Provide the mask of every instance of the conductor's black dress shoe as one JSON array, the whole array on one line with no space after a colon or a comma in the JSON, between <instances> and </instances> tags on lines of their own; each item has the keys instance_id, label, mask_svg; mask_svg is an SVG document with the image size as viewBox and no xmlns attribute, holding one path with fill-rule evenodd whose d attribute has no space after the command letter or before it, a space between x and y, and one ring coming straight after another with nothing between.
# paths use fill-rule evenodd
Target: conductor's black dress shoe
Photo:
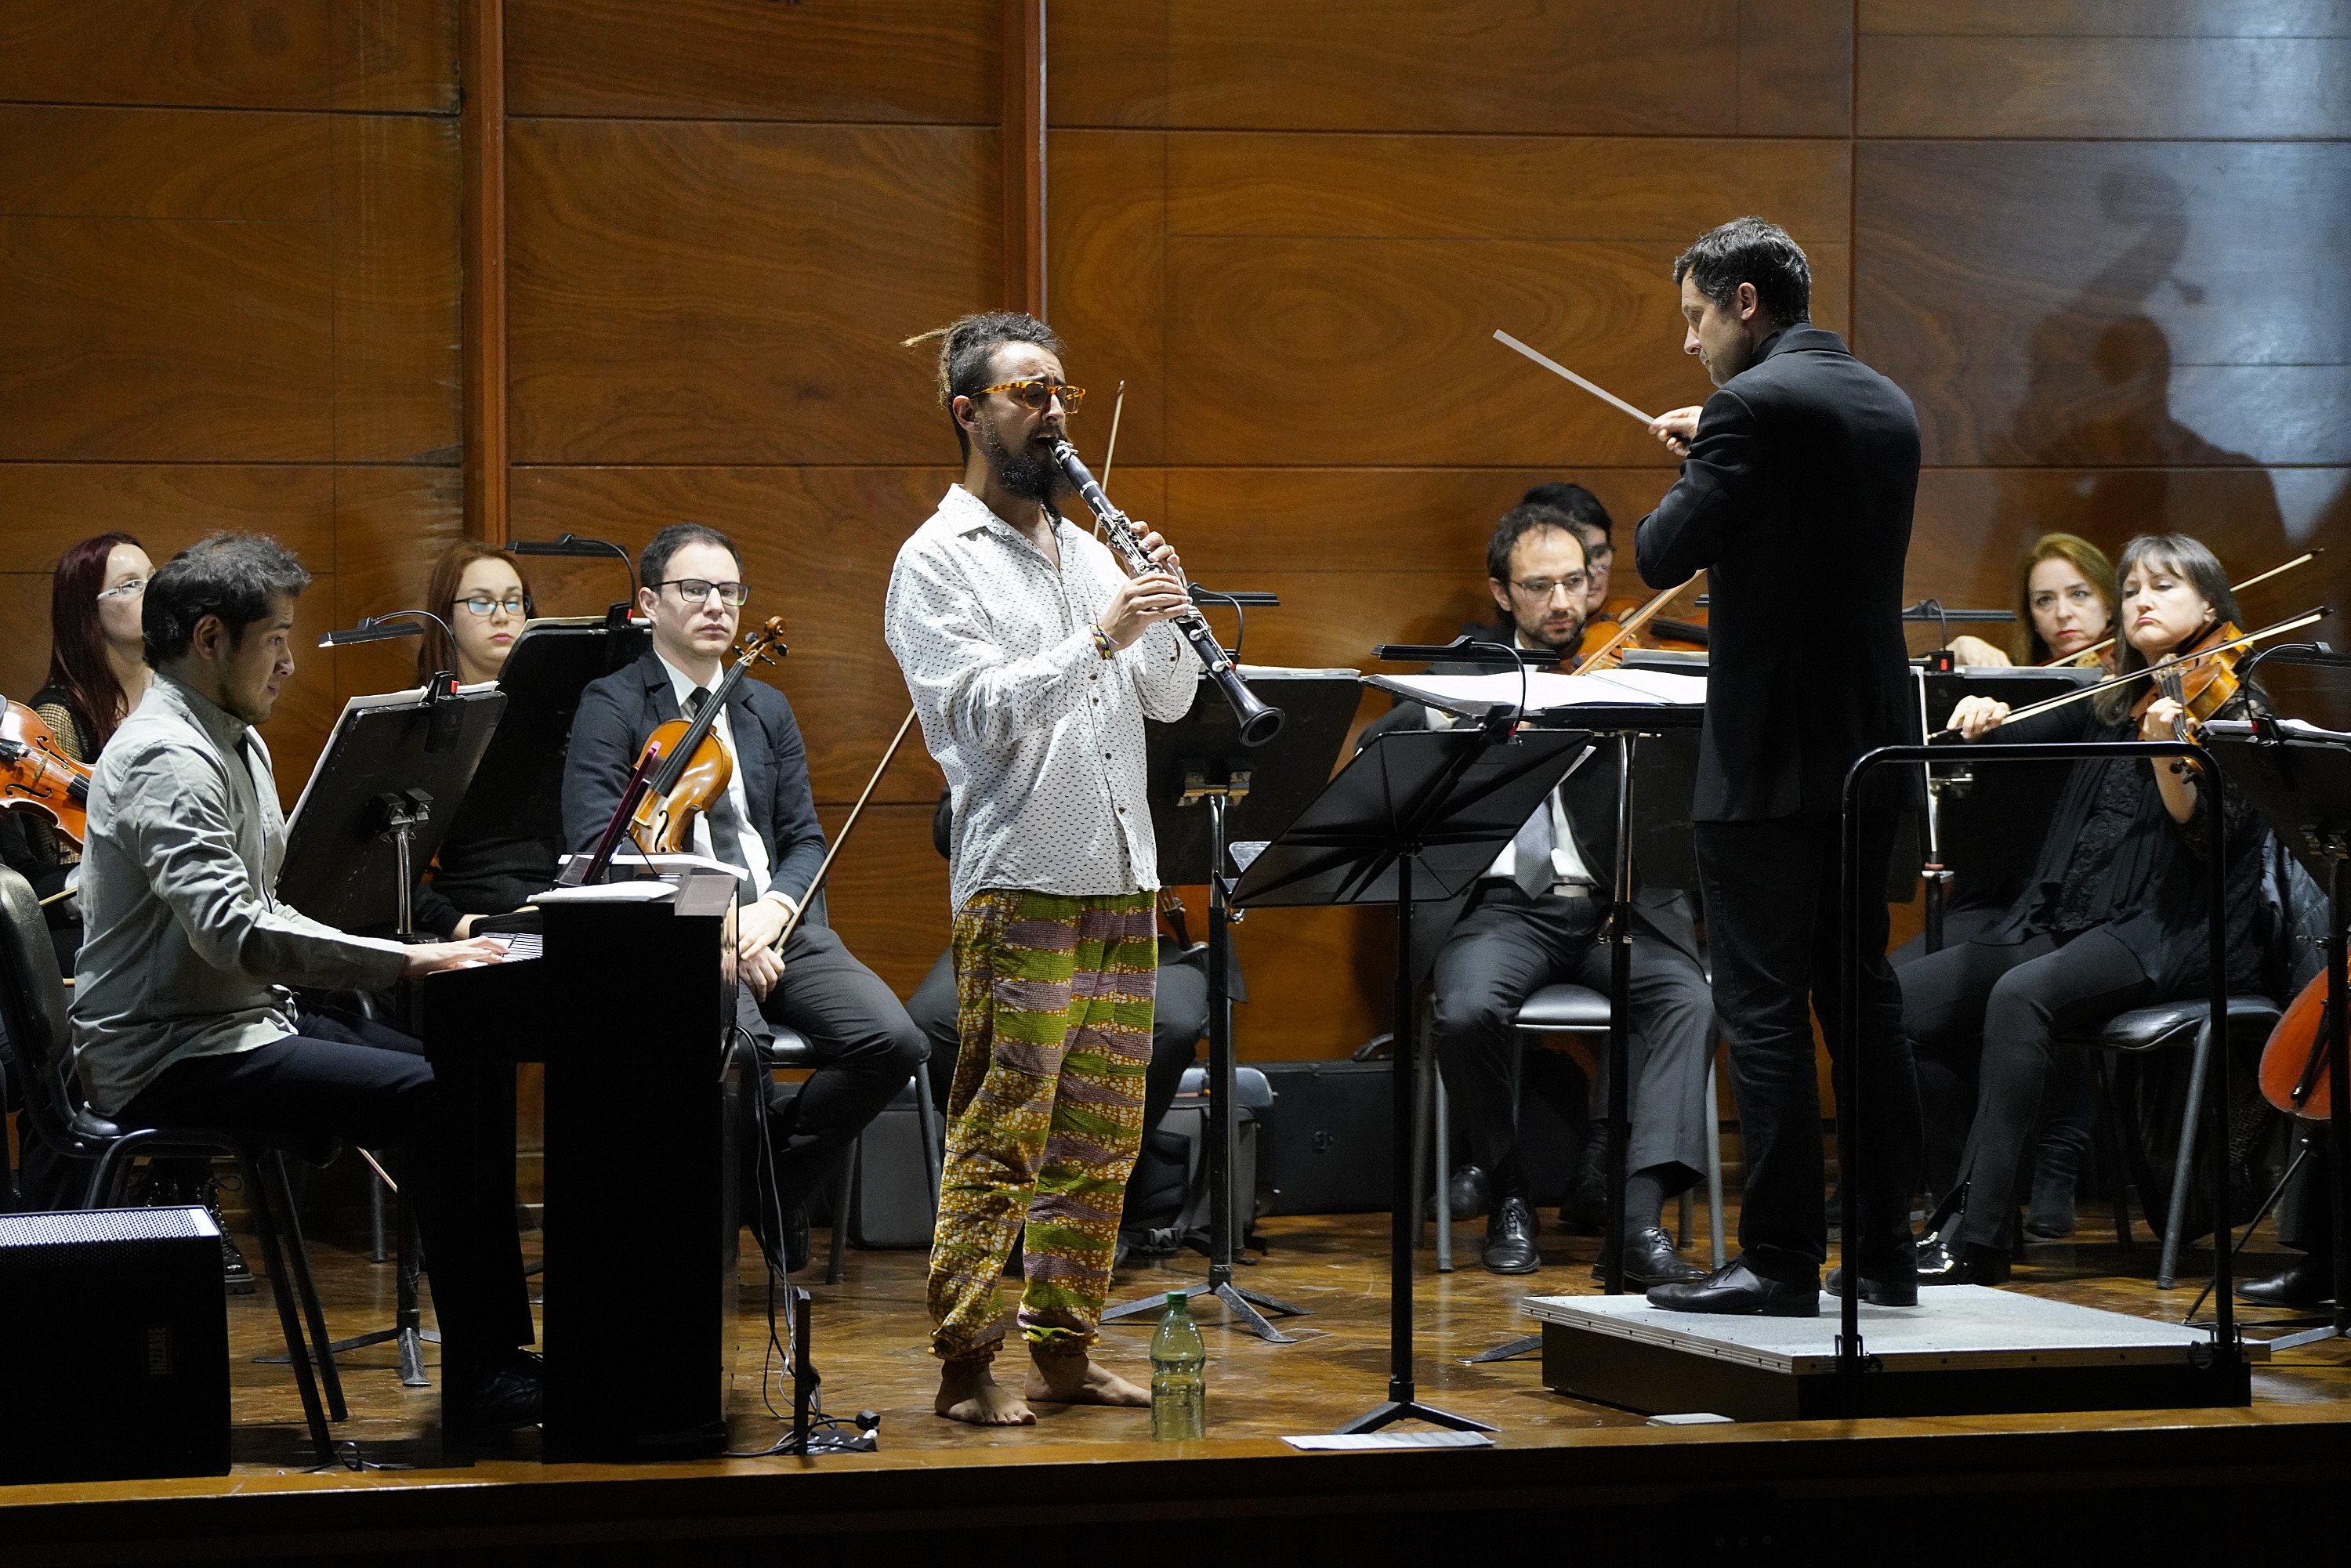
<instances>
[{"instance_id":1,"label":"conductor's black dress shoe","mask_svg":"<svg viewBox=\"0 0 2351 1568\"><path fill-rule=\"evenodd\" d=\"M1970 1284L1989 1286L2007 1283L2011 1277L2011 1256L2002 1249L1963 1242L1952 1238L1935 1249L1921 1249L1916 1278L1919 1286Z\"/></svg>"},{"instance_id":2,"label":"conductor's black dress shoe","mask_svg":"<svg viewBox=\"0 0 2351 1568\"><path fill-rule=\"evenodd\" d=\"M1819 1316L1819 1292L1817 1285L1798 1286L1769 1280L1754 1272L1741 1258L1697 1281L1655 1286L1646 1292L1648 1303L1662 1310L1699 1313L1792 1317Z\"/></svg>"},{"instance_id":3,"label":"conductor's black dress shoe","mask_svg":"<svg viewBox=\"0 0 2351 1568\"><path fill-rule=\"evenodd\" d=\"M1679 1259L1669 1233L1654 1225L1629 1237L1625 1245L1624 1271L1625 1282L1644 1288L1668 1283L1685 1283L1705 1279L1708 1271ZM1595 1264L1591 1274L1595 1281L1604 1279L1603 1266Z\"/></svg>"},{"instance_id":4,"label":"conductor's black dress shoe","mask_svg":"<svg viewBox=\"0 0 2351 1568\"><path fill-rule=\"evenodd\" d=\"M2333 1263L2305 1255L2280 1273L2261 1281L2249 1281L2237 1290L2238 1298L2256 1305L2295 1308L2316 1306L2334 1300Z\"/></svg>"},{"instance_id":5,"label":"conductor's black dress shoe","mask_svg":"<svg viewBox=\"0 0 2351 1568\"><path fill-rule=\"evenodd\" d=\"M1532 1273L1541 1268L1536 1239L1540 1228L1531 1205L1524 1197L1508 1197L1494 1200L1481 1260L1487 1271L1506 1275Z\"/></svg>"},{"instance_id":6,"label":"conductor's black dress shoe","mask_svg":"<svg viewBox=\"0 0 2351 1568\"><path fill-rule=\"evenodd\" d=\"M1914 1307L1918 1304L1917 1283L1915 1271L1907 1270L1898 1275L1875 1275L1865 1270L1861 1275L1861 1300L1875 1305L1896 1307ZM1842 1298L1844 1293L1845 1269L1841 1267L1829 1270L1823 1286L1827 1293Z\"/></svg>"}]
</instances>

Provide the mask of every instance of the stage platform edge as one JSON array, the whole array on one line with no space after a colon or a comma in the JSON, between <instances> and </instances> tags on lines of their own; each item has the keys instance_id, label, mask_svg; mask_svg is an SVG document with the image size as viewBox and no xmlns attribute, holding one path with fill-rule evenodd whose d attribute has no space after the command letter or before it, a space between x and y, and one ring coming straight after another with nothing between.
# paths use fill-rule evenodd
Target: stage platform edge
<instances>
[{"instance_id":1,"label":"stage platform edge","mask_svg":"<svg viewBox=\"0 0 2351 1568\"><path fill-rule=\"evenodd\" d=\"M2251 1404L2251 1363L2268 1360L2267 1346L2248 1343L2241 1358L2219 1358L2201 1330L1978 1285L1925 1289L1916 1309L1862 1305L1859 1323L1870 1370L1864 1375L1864 1416L1910 1416L2240 1406ZM1834 1418L1846 1415L1836 1376L1837 1301L1823 1293L1822 1316L1805 1319L1676 1313L1653 1308L1639 1295L1526 1297L1521 1308L1542 1324L1542 1383L1555 1392L1650 1414L1709 1412L1741 1421Z\"/></svg>"}]
</instances>

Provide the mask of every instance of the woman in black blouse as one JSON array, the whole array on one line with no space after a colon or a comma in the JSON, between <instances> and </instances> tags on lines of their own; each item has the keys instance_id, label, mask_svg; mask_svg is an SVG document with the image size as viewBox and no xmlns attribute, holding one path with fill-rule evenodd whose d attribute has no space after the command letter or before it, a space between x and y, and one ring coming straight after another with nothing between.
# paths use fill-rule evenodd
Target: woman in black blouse
<instances>
[{"instance_id":1,"label":"woman in black blouse","mask_svg":"<svg viewBox=\"0 0 2351 1568\"><path fill-rule=\"evenodd\" d=\"M2016 1191L2052 1068L2054 1035L2151 1001L2199 993L2207 974L2207 818L2214 805L2194 770L2165 759L2119 758L2074 763L2025 894L1983 936L1923 958L1900 971L1906 1025L1922 1058L1981 1054L1979 1102L1936 1247L1920 1250L1920 1283L1996 1283L2006 1278L2016 1239ZM2239 613L2221 565L2202 544L2179 534L2133 538L2118 565L2119 673L2126 674L2171 655ZM2003 744L2171 737L2179 706L2159 695L2140 719L2129 715L2147 689L2144 680L2004 727L2006 705L1969 697L1952 713L1951 725L1971 741L1997 729ZM2263 828L2243 797L2224 786L2218 805L2225 814L2229 984L2232 991L2258 990L2262 965L2257 928ZM2241 713L2249 698L2241 691L2222 715Z\"/></svg>"}]
</instances>

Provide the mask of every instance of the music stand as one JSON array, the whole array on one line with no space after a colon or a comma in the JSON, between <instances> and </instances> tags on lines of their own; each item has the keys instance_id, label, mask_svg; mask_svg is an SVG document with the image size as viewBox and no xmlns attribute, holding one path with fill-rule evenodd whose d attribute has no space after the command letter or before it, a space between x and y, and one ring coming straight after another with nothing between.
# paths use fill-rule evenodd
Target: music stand
<instances>
[{"instance_id":1,"label":"music stand","mask_svg":"<svg viewBox=\"0 0 2351 1568\"><path fill-rule=\"evenodd\" d=\"M1163 883L1207 883L1208 887L1209 1115L1205 1144L1209 1182L1209 1273L1186 1293L1222 1300L1239 1325L1271 1343L1295 1343L1268 1322L1259 1309L1283 1315L1311 1315L1311 1312L1232 1282L1241 1241L1232 1187L1233 1152L1238 1141L1238 1103L1231 1030L1233 993L1227 846L1230 831L1271 833L1300 814L1329 776L1352 722L1362 692L1355 671L1245 669L1246 681L1289 718L1274 738L1245 749L1233 710L1216 686L1203 676L1191 711L1181 720L1147 726L1147 774ZM1162 1311L1164 1292L1105 1312L1104 1322ZM1204 803L1205 812L1181 809Z\"/></svg>"},{"instance_id":2,"label":"music stand","mask_svg":"<svg viewBox=\"0 0 2351 1568\"><path fill-rule=\"evenodd\" d=\"M508 696L508 709L477 768L484 787L468 794L455 814L452 829L462 826L465 838L522 838L560 842L560 795L569 729L586 685L633 661L650 646L650 633L644 622L601 617L534 619L527 623L500 670L499 688Z\"/></svg>"},{"instance_id":3,"label":"music stand","mask_svg":"<svg viewBox=\"0 0 2351 1568\"><path fill-rule=\"evenodd\" d=\"M1416 1110L1413 1018L1412 913L1417 896L1451 897L1474 882L1591 747L1589 735L1573 730L1521 731L1512 739L1503 725L1471 729L1389 733L1374 737L1247 867L1228 895L1235 908L1379 904L1396 904L1397 958L1393 1003L1393 1203L1391 1245L1391 1360L1388 1399L1339 1430L1367 1433L1401 1419L1417 1419L1458 1430L1493 1430L1487 1425L1421 1404L1416 1399L1413 1372L1413 1268L1418 1199L1410 1178Z\"/></svg>"},{"instance_id":4,"label":"music stand","mask_svg":"<svg viewBox=\"0 0 2351 1568\"><path fill-rule=\"evenodd\" d=\"M2351 863L2351 737L2259 720L2210 722L2204 736L2227 777L2245 793L2279 839L2328 892L2329 910L2325 962L2328 977L2326 1019L2327 1130L2335 1283L2332 1318L2327 1327L2272 1339L2273 1350L2351 1334L2351 1163L2346 1160L2351 1136L2351 980L2346 980L2346 923L2351 921L2351 890L2346 887L2346 863ZM2275 662L2351 667L2351 656L2291 644L2266 653ZM2241 679L2250 676L2258 655L2241 665Z\"/></svg>"}]
</instances>

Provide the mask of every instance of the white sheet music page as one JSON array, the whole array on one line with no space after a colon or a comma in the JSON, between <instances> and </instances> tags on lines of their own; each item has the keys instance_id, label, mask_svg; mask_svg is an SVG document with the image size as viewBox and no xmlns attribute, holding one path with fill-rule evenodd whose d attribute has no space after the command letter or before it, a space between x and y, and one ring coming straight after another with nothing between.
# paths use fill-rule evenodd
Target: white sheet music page
<instances>
[{"instance_id":1,"label":"white sheet music page","mask_svg":"<svg viewBox=\"0 0 2351 1568\"><path fill-rule=\"evenodd\" d=\"M1525 702L1530 712L1588 704L1661 706L1698 706L1706 699L1705 675L1655 670L1617 669L1591 674L1574 675L1531 670L1525 675ZM1449 713L1477 717L1497 705L1520 703L1522 677L1514 671L1472 675L1428 674L1374 677L1374 684Z\"/></svg>"}]
</instances>

